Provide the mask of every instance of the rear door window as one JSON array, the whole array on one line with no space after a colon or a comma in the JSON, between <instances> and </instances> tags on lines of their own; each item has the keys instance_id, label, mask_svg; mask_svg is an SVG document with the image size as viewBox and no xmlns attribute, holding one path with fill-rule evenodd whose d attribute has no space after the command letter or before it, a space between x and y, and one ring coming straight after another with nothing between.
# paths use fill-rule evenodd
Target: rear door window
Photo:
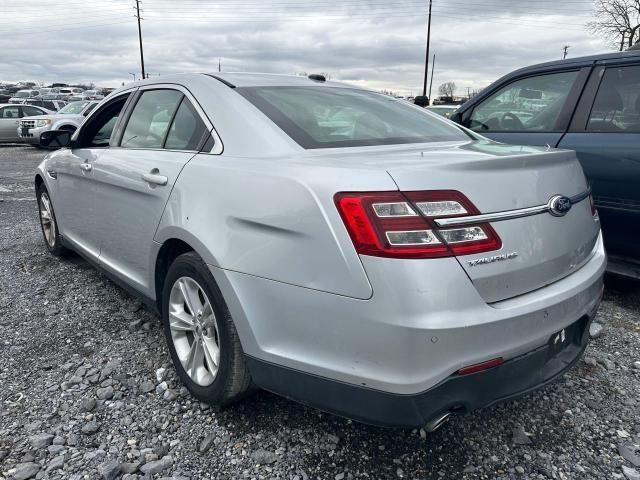
<instances>
[{"instance_id":1,"label":"rear door window","mask_svg":"<svg viewBox=\"0 0 640 480\"><path fill-rule=\"evenodd\" d=\"M529 77L515 81L503 87L476 106L473 111L467 126L474 131L509 132L552 132L558 130L556 124L578 75L579 71L570 71Z\"/></svg>"},{"instance_id":2,"label":"rear door window","mask_svg":"<svg viewBox=\"0 0 640 480\"><path fill-rule=\"evenodd\" d=\"M189 100L184 97L176 113L168 133L164 148L179 150L197 150L201 141L208 132L206 126Z\"/></svg>"},{"instance_id":3,"label":"rear door window","mask_svg":"<svg viewBox=\"0 0 640 480\"><path fill-rule=\"evenodd\" d=\"M173 117L184 95L179 91L167 89L145 90L138 100L130 116L121 140L121 147L128 148L162 148Z\"/></svg>"},{"instance_id":4,"label":"rear door window","mask_svg":"<svg viewBox=\"0 0 640 480\"><path fill-rule=\"evenodd\" d=\"M6 107L0 110L0 118L7 119L15 118L19 118L20 114L19 107L15 106L17 107Z\"/></svg>"},{"instance_id":5,"label":"rear door window","mask_svg":"<svg viewBox=\"0 0 640 480\"><path fill-rule=\"evenodd\" d=\"M23 116L32 116L41 115L45 113L41 110L32 106L28 106L24 105L22 108L23 112Z\"/></svg>"},{"instance_id":6,"label":"rear door window","mask_svg":"<svg viewBox=\"0 0 640 480\"><path fill-rule=\"evenodd\" d=\"M627 67L615 67L606 69L597 92L589 117L586 129L590 131L640 133L640 66L629 66Z\"/></svg>"}]
</instances>

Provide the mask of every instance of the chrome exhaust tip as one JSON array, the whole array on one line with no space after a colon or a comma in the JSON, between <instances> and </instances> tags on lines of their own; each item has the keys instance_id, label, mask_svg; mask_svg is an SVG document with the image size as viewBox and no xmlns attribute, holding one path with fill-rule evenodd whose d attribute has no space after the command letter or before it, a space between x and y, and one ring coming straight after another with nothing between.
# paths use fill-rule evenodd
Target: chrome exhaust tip
<instances>
[{"instance_id":1,"label":"chrome exhaust tip","mask_svg":"<svg viewBox=\"0 0 640 480\"><path fill-rule=\"evenodd\" d=\"M439 428L448 420L451 415L451 412L444 412L437 416L425 424L424 429L425 431L431 433L435 431Z\"/></svg>"}]
</instances>

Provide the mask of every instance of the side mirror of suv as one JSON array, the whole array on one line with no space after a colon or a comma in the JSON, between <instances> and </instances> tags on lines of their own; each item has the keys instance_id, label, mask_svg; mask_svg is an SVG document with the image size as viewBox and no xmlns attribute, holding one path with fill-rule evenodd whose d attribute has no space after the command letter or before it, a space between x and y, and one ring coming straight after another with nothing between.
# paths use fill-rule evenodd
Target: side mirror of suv
<instances>
[{"instance_id":1,"label":"side mirror of suv","mask_svg":"<svg viewBox=\"0 0 640 480\"><path fill-rule=\"evenodd\" d=\"M39 147L45 149L54 150L70 146L71 140L72 132L65 130L51 130L42 133L40 138Z\"/></svg>"}]
</instances>

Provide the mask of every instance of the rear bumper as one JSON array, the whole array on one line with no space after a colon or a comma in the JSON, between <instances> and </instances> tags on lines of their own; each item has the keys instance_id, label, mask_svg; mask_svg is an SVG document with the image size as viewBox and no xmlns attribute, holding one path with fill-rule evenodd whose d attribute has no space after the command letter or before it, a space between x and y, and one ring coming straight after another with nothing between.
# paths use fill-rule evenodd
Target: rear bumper
<instances>
[{"instance_id":1,"label":"rear bumper","mask_svg":"<svg viewBox=\"0 0 640 480\"><path fill-rule=\"evenodd\" d=\"M553 335L548 344L508 361L498 367L465 376L453 375L427 391L412 395L401 395L369 389L335 381L279 366L252 358L247 359L254 381L263 388L336 415L348 417L366 423L381 426L411 427L423 425L444 413L464 413L521 395L536 389L558 378L578 361L587 345L589 337L589 326L595 314L595 310L580 319L567 329L566 345L560 349L554 346Z\"/></svg>"}]
</instances>

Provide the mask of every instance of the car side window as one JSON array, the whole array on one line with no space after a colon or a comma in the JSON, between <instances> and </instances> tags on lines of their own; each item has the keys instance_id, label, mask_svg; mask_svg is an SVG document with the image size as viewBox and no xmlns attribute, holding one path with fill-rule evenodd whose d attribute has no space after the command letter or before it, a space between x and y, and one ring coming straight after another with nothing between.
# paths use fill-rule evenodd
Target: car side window
<instances>
[{"instance_id":1,"label":"car side window","mask_svg":"<svg viewBox=\"0 0 640 480\"><path fill-rule=\"evenodd\" d=\"M20 114L19 107L15 106L17 107L7 107L3 108L0 112L0 118L7 119L15 118L19 118Z\"/></svg>"},{"instance_id":2,"label":"car side window","mask_svg":"<svg viewBox=\"0 0 640 480\"><path fill-rule=\"evenodd\" d=\"M556 130L556 123L579 72L573 71L534 76L515 81L502 88L475 107L466 126L475 131L512 132L548 132Z\"/></svg>"},{"instance_id":3,"label":"car side window","mask_svg":"<svg viewBox=\"0 0 640 480\"><path fill-rule=\"evenodd\" d=\"M186 150L196 150L204 136L208 133L207 128L190 101L184 97L175 115L167 136L165 144L165 149Z\"/></svg>"},{"instance_id":4,"label":"car side window","mask_svg":"<svg viewBox=\"0 0 640 480\"><path fill-rule=\"evenodd\" d=\"M82 115L86 117L97 105L97 103L90 103Z\"/></svg>"},{"instance_id":5,"label":"car side window","mask_svg":"<svg viewBox=\"0 0 640 480\"><path fill-rule=\"evenodd\" d=\"M122 136L121 147L126 148L162 148L172 119L184 95L180 91L166 89L144 91L138 100L132 112Z\"/></svg>"},{"instance_id":6,"label":"car side window","mask_svg":"<svg viewBox=\"0 0 640 480\"><path fill-rule=\"evenodd\" d=\"M79 134L76 144L76 148L105 148L109 146L111 137L119 116L129 95L127 94L111 102L106 105L99 111L84 125Z\"/></svg>"},{"instance_id":7,"label":"car side window","mask_svg":"<svg viewBox=\"0 0 640 480\"><path fill-rule=\"evenodd\" d=\"M23 116L32 116L41 115L46 113L32 106L22 106L23 114Z\"/></svg>"},{"instance_id":8,"label":"car side window","mask_svg":"<svg viewBox=\"0 0 640 480\"><path fill-rule=\"evenodd\" d=\"M605 70L594 101L589 117L586 130L590 131L640 133L640 66L629 66L627 67L612 67Z\"/></svg>"}]
</instances>

